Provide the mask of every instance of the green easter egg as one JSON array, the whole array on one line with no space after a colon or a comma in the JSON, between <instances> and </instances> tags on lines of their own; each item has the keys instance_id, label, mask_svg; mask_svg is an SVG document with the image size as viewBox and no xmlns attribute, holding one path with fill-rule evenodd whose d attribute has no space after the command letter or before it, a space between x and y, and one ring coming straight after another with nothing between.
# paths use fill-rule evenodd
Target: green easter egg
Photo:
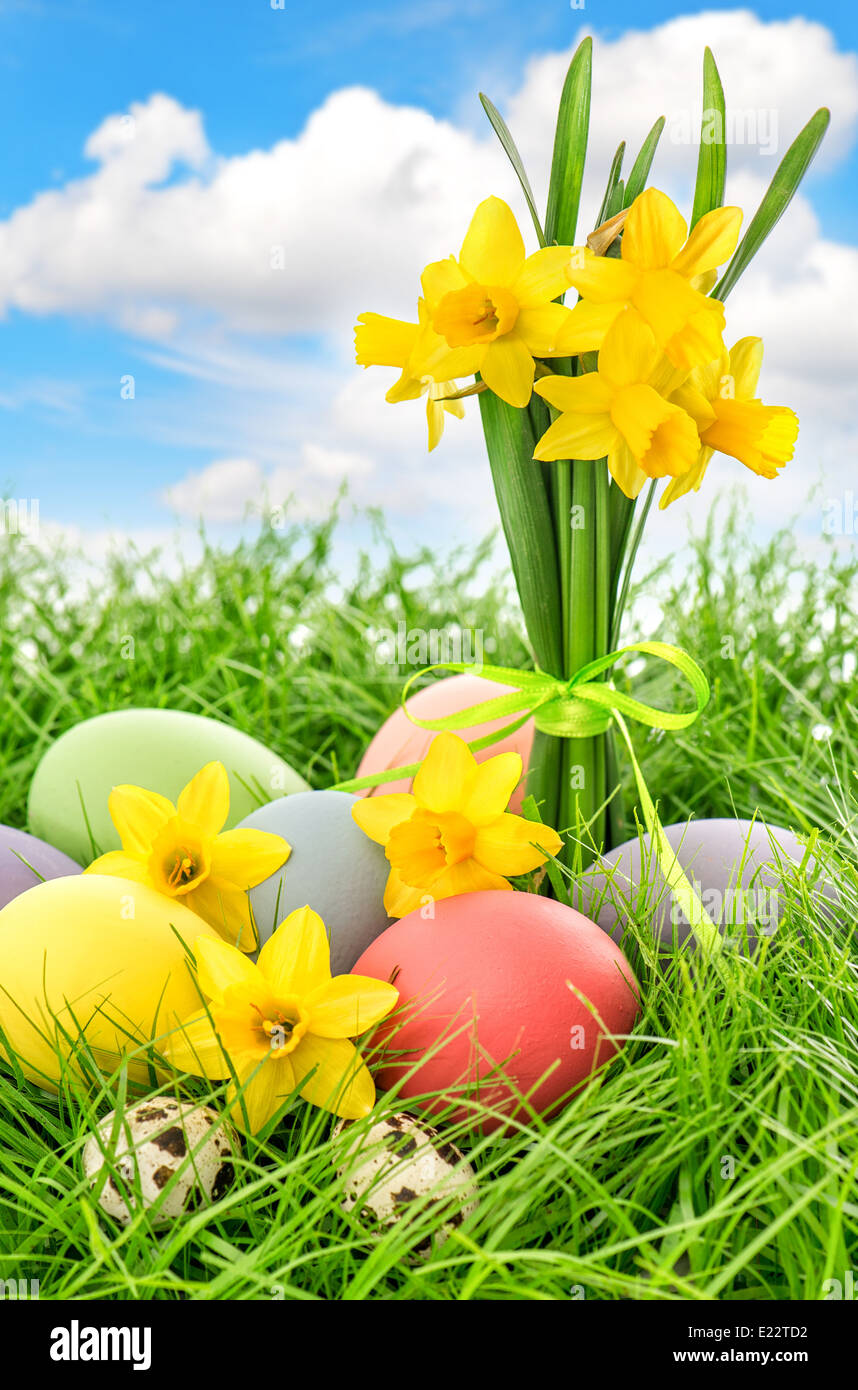
<instances>
[{"instance_id":1,"label":"green easter egg","mask_svg":"<svg viewBox=\"0 0 858 1390\"><path fill-rule=\"evenodd\" d=\"M182 789L205 764L216 759L225 764L230 780L230 809L225 828L232 828L263 803L307 788L307 784L285 761L254 739L231 726L203 716L164 709L130 709L97 716L70 729L50 747L37 768L30 789L28 810L30 831L86 866L96 855L122 847L108 812L108 797L114 785L131 784L160 793L175 802Z\"/></svg>"}]
</instances>

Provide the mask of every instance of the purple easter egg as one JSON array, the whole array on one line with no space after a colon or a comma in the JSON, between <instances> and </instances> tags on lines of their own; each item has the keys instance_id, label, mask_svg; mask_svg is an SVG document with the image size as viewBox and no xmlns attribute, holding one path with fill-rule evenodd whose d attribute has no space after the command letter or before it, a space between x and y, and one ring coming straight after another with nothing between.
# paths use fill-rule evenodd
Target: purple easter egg
<instances>
[{"instance_id":1,"label":"purple easter egg","mask_svg":"<svg viewBox=\"0 0 858 1390\"><path fill-rule=\"evenodd\" d=\"M35 886L42 881L82 873L81 866L65 854L41 840L16 828L0 825L0 910L13 899Z\"/></svg>"}]
</instances>

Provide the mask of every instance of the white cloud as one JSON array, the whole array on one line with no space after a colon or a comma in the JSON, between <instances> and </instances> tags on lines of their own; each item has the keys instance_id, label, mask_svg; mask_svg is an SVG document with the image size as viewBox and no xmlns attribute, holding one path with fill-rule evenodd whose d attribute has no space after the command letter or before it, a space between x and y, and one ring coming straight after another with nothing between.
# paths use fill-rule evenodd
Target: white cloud
<instances>
[{"instance_id":1,"label":"white cloud","mask_svg":"<svg viewBox=\"0 0 858 1390\"><path fill-rule=\"evenodd\" d=\"M215 461L199 472L190 474L184 479L164 491L163 500L179 514L194 520L198 518L214 522L242 520L252 500L258 496L264 484L263 471L255 460L243 458L229 458Z\"/></svg>"},{"instance_id":2,"label":"white cloud","mask_svg":"<svg viewBox=\"0 0 858 1390\"><path fill-rule=\"evenodd\" d=\"M728 120L743 112L746 120L734 122L739 141L728 148L728 168L749 170L768 179L793 138L817 108L829 105L834 118L818 158L820 168L832 167L851 148L858 118L858 56L837 52L830 30L803 17L765 23L748 10L706 12L679 17L648 31L630 31L613 40L594 37L593 83L587 177L582 204L582 218L596 213L610 163L619 142L626 141L627 171L656 117L664 115L667 121L654 166L659 185L686 197L693 184L697 153L682 138L700 128L702 53L707 44L715 54L725 92ZM529 63L522 86L509 103L506 115L536 188L546 188L553 126L570 53L538 56ZM754 128L763 141L747 141Z\"/></svg>"}]
</instances>

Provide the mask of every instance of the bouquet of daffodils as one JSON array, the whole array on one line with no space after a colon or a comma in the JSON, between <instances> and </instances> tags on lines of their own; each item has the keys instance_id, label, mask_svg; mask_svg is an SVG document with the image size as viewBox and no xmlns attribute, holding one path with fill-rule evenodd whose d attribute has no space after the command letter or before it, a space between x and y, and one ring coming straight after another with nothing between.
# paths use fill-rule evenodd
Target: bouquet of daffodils
<instances>
[{"instance_id":1,"label":"bouquet of daffodils","mask_svg":"<svg viewBox=\"0 0 858 1390\"><path fill-rule=\"evenodd\" d=\"M818 110L789 148L742 239L742 209L723 205L726 165L724 94L710 50L704 55L702 121L695 192L689 222L667 195L647 183L665 118L657 119L625 179L622 144L613 161L595 228L579 243L577 225L589 125L592 45L588 37L572 59L560 102L546 211L542 219L511 133L488 98L482 104L517 174L539 245L530 255L510 206L493 196L477 207L458 254L425 267L415 323L364 313L356 329L357 362L401 370L386 399L393 404L426 396L430 450L441 441L446 414L462 416L466 397L477 396L500 514L534 659L533 673L480 666L479 673L516 689L441 721L423 721L429 728L461 728L501 715L535 719L537 734L527 782L543 820L571 833L564 854L575 844L578 864L623 837L616 732L632 758L648 825L653 810L635 762L624 717L672 730L692 722L709 696L704 675L690 656L664 643L636 642L617 649L634 560L659 483L662 509L702 485L714 454L730 456L769 480L792 458L799 422L788 406L764 404L756 395L764 347L756 336L725 345L725 299L785 210L820 144L830 115ZM670 711L645 704L609 681L613 665L628 652L667 663L687 678L697 707Z\"/></svg>"}]
</instances>

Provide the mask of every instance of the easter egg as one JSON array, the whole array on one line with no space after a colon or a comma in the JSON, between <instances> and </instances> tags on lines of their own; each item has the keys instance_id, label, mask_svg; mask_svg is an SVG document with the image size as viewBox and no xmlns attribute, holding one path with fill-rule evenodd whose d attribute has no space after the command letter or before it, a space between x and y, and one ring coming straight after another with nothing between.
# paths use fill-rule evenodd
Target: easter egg
<instances>
[{"instance_id":1,"label":"easter egg","mask_svg":"<svg viewBox=\"0 0 858 1390\"><path fill-rule=\"evenodd\" d=\"M220 941L217 933L189 909L142 884L109 876L80 874L47 881L16 897L0 911L0 1027L26 1076L43 1087L54 1089L61 1072L57 1047L66 1057L82 1031L94 1060L105 1072L116 1068L119 1057L176 1028L179 1022L200 1008L200 998L183 944L191 950L197 936ZM129 1064L129 1076L142 1082L148 1078L147 1054L142 1050Z\"/></svg>"},{"instance_id":2,"label":"easter egg","mask_svg":"<svg viewBox=\"0 0 858 1390\"><path fill-rule=\"evenodd\" d=\"M28 813L31 831L85 865L97 856L122 846L109 815L108 798L113 786L127 783L160 793L175 802L182 789L205 764L216 759L225 764L230 780L230 809L225 828L232 828L262 802L306 788L307 784L282 759L249 736L224 723L194 714L164 709L128 709L97 716L69 729L50 747L37 767L30 789Z\"/></svg>"},{"instance_id":3,"label":"easter egg","mask_svg":"<svg viewBox=\"0 0 858 1390\"><path fill-rule=\"evenodd\" d=\"M332 974L348 973L363 950L390 924L382 901L390 867L383 849L360 830L350 812L357 798L338 791L322 790L298 793L260 807L242 822L242 827L279 834L291 845L291 853L284 866L249 892L261 943L268 939L277 925L293 910L308 905L322 918L330 936Z\"/></svg>"},{"instance_id":4,"label":"easter egg","mask_svg":"<svg viewBox=\"0 0 858 1390\"><path fill-rule=\"evenodd\" d=\"M476 1098L500 1114L485 1117L464 1106L454 1110L455 1118L477 1123L488 1133L504 1126L504 1116L522 1115L521 1095L541 1114L549 1114L619 1048L605 1033L622 1036L631 1030L638 1012L637 985L623 953L599 927L572 908L534 894L493 890L436 901L432 918L417 910L390 926L359 958L354 972L394 982L400 997L395 1016L375 1034L383 1050L376 1078L383 1089L398 1084L401 1098L415 1098L436 1090L441 1096L418 1102L428 1113L437 1113L455 1099Z\"/></svg>"},{"instance_id":5,"label":"easter egg","mask_svg":"<svg viewBox=\"0 0 858 1390\"><path fill-rule=\"evenodd\" d=\"M41 840L18 829L0 825L0 909L13 899L44 880L74 875L81 872L81 866L57 849Z\"/></svg>"},{"instance_id":6,"label":"easter egg","mask_svg":"<svg viewBox=\"0 0 858 1390\"><path fill-rule=\"evenodd\" d=\"M122 1225L128 1225L138 1210L154 1208L152 1224L160 1227L185 1214L219 1201L229 1188L234 1178L233 1157L240 1151L236 1131L213 1108L158 1096L121 1112L110 1112L87 1140L82 1155L83 1171L91 1189L99 1186L99 1176L106 1163L109 1170L98 1197L99 1207Z\"/></svg>"},{"instance_id":7,"label":"easter egg","mask_svg":"<svg viewBox=\"0 0 858 1390\"><path fill-rule=\"evenodd\" d=\"M338 1167L337 1172L347 1191L342 1203L344 1211L356 1211L360 1220L372 1230L389 1228L431 1207L435 1216L444 1210L444 1224L434 1226L431 1236L417 1245L412 1253L419 1258L431 1255L443 1245L451 1233L477 1205L478 1192L475 1171L454 1144L443 1139L438 1130L404 1113L388 1115L370 1126L339 1120L332 1135Z\"/></svg>"},{"instance_id":8,"label":"easter egg","mask_svg":"<svg viewBox=\"0 0 858 1390\"><path fill-rule=\"evenodd\" d=\"M783 912L783 892L777 864L801 863L805 849L790 831L756 822L726 818L689 822L663 827L679 863L696 890L707 913L730 944L753 950L759 938L775 934ZM691 925L666 883L652 848L649 835L643 835L643 857L638 837L604 854L577 884L576 901L581 910L591 916L619 943L631 917L636 919L670 951L674 937L680 945L691 933Z\"/></svg>"},{"instance_id":9,"label":"easter egg","mask_svg":"<svg viewBox=\"0 0 858 1390\"><path fill-rule=\"evenodd\" d=\"M422 761L435 735L433 731L423 729L411 722L401 706L392 713L373 738L362 759L356 775L360 777ZM434 682L407 698L406 707L419 718L437 719L511 692L515 687L498 684L476 675L458 674ZM530 720L515 732L487 748L474 754L479 763L508 750L519 753L526 773L533 743L534 722ZM455 731L467 742L495 731L511 721L512 716L505 717ZM360 795L378 795L411 790L411 778L382 785ZM519 814L526 791L523 778L510 800L509 810Z\"/></svg>"}]
</instances>

